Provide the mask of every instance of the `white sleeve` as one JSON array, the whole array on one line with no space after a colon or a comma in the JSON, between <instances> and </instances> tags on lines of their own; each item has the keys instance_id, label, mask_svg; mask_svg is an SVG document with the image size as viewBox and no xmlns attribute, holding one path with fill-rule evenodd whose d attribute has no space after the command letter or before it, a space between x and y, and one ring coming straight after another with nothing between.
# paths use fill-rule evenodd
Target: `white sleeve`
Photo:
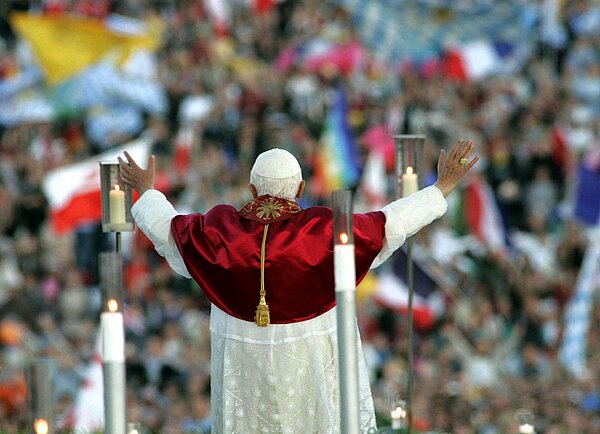
<instances>
[{"instance_id":1,"label":"white sleeve","mask_svg":"<svg viewBox=\"0 0 600 434\"><path fill-rule=\"evenodd\" d=\"M429 186L405 198L399 199L385 206L382 210L386 217L385 230L385 235L383 247L371 266L371 268L375 268L380 265L386 260L405 242L406 238L416 233L422 228L442 216L447 211L448 205L446 199L438 188L434 186Z\"/></svg>"},{"instance_id":2,"label":"white sleeve","mask_svg":"<svg viewBox=\"0 0 600 434\"><path fill-rule=\"evenodd\" d=\"M140 229L153 243L157 252L166 259L172 269L179 274L187 278L191 278L177 247L171 233L171 219L178 214L172 205L160 191L156 190L147 190L132 207L131 211L134 219L137 225Z\"/></svg>"}]
</instances>

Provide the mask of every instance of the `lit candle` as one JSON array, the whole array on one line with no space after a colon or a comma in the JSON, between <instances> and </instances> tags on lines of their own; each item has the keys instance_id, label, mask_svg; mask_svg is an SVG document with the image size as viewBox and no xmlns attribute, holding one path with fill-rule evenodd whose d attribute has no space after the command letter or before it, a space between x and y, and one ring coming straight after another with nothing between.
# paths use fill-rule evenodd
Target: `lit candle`
<instances>
[{"instance_id":1,"label":"lit candle","mask_svg":"<svg viewBox=\"0 0 600 434\"><path fill-rule=\"evenodd\" d=\"M397 407L391 411L391 420L392 424L391 428L394 429L401 429L403 426L403 422L406 416L406 413L404 409L400 407Z\"/></svg>"},{"instance_id":2,"label":"lit candle","mask_svg":"<svg viewBox=\"0 0 600 434\"><path fill-rule=\"evenodd\" d=\"M410 165L406 170L406 173L402 175L402 185L403 197L406 197L418 191L418 174L414 173L413 169Z\"/></svg>"},{"instance_id":3,"label":"lit candle","mask_svg":"<svg viewBox=\"0 0 600 434\"><path fill-rule=\"evenodd\" d=\"M109 192L109 200L110 222L112 224L121 224L126 223L125 210L125 192L121 190L118 184Z\"/></svg>"},{"instance_id":4,"label":"lit candle","mask_svg":"<svg viewBox=\"0 0 600 434\"><path fill-rule=\"evenodd\" d=\"M522 434L533 434L535 433L533 425L526 423L525 424L521 424L519 427L519 433Z\"/></svg>"},{"instance_id":5,"label":"lit candle","mask_svg":"<svg viewBox=\"0 0 600 434\"><path fill-rule=\"evenodd\" d=\"M34 430L36 434L48 434L49 430L49 426L47 421L44 419L35 419L34 424Z\"/></svg>"},{"instance_id":6,"label":"lit candle","mask_svg":"<svg viewBox=\"0 0 600 434\"><path fill-rule=\"evenodd\" d=\"M336 291L342 291L355 290L356 286L356 279L354 249L354 245L348 244L349 240L349 237L347 233L342 232L339 236L340 244L336 244L334 247L334 272Z\"/></svg>"},{"instance_id":7,"label":"lit candle","mask_svg":"<svg viewBox=\"0 0 600 434\"><path fill-rule=\"evenodd\" d=\"M118 312L118 302L111 298L107 303L108 312L101 312L102 356L104 362L124 362L125 358L124 353L124 331L123 316L121 312Z\"/></svg>"},{"instance_id":8,"label":"lit candle","mask_svg":"<svg viewBox=\"0 0 600 434\"><path fill-rule=\"evenodd\" d=\"M347 233L343 232L340 235L340 240L341 244L348 244L349 240L349 237Z\"/></svg>"}]
</instances>

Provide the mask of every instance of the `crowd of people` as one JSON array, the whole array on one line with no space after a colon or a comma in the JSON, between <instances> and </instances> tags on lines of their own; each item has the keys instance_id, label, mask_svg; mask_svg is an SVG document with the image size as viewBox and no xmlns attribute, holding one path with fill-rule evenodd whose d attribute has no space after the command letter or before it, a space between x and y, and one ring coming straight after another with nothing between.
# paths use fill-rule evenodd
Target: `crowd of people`
<instances>
[{"instance_id":1,"label":"crowd of people","mask_svg":"<svg viewBox=\"0 0 600 434\"><path fill-rule=\"evenodd\" d=\"M48 357L55 361L55 401L59 425L67 427L75 400L95 351L101 301L96 255L112 247L112 238L96 223L81 226L67 236L57 236L50 225L48 200L41 185L48 171L78 161L139 136L150 137L157 160L157 185L182 212L205 211L222 202L240 206L250 198L247 188L250 168L258 152L277 146L296 154L308 183L302 205L328 204L328 196L310 185L331 93L342 84L348 93L350 125L364 162L370 149L358 138L372 126L384 124L391 133L426 131L428 167L434 172L437 152L462 136L473 140L482 159L474 175L490 184L510 238L510 246L492 248L456 232L452 212L416 236L419 252L438 272L445 307L435 326L415 335L415 428L421 431L491 434L517 432L517 412L526 407L535 415L536 433L577 434L600 432L600 304L594 303L587 341L588 371L584 377L573 377L558 358L564 330L564 310L574 291L589 240L586 228L569 212L579 162L600 150L600 3L595 0L560 2L560 38L538 40L518 71L474 81L451 78L440 68L382 61L366 46L361 62L346 72L327 64L313 70L296 63L283 70L278 62L283 51L318 37L345 43L359 38L348 11L332 0L231 2L230 21L224 30L207 14L206 2L191 0L56 0L39 2L9 1L1 27L0 81L18 69L17 48L20 42L7 23L10 8L44 7L47 13L69 12L99 18L111 12L146 20L159 18L165 23L158 58L158 78L169 100L164 113L145 113L143 129L108 144L92 140L85 127L86 114L0 128L0 432L16 432L25 426L27 417L25 367L32 358ZM210 345L208 325L209 305L198 286L175 275L138 231L125 238L124 272L128 419L155 433L210 433ZM407 393L407 318L366 296L359 299L358 315L379 423L388 424L391 401ZM209 104L206 116L189 120L184 109L192 96ZM356 189L357 204L366 209L371 202L359 184ZM388 200L395 194L392 163L388 167ZM188 140L190 154L182 158L180 142Z\"/></svg>"}]
</instances>

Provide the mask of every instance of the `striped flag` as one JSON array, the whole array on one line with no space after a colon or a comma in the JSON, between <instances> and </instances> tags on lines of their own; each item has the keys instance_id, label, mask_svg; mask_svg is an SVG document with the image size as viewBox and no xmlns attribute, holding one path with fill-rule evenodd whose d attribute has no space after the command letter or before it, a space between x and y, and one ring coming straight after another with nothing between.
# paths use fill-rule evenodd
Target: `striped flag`
<instances>
[{"instance_id":1,"label":"striped flag","mask_svg":"<svg viewBox=\"0 0 600 434\"><path fill-rule=\"evenodd\" d=\"M505 250L507 242L507 236L502 217L492 190L488 184L482 179L474 177L466 183L458 197L458 201L455 212L454 226L459 235L473 234L483 245L493 250Z\"/></svg>"},{"instance_id":2,"label":"striped flag","mask_svg":"<svg viewBox=\"0 0 600 434\"><path fill-rule=\"evenodd\" d=\"M579 273L574 293L566 306L563 319L565 328L559 353L559 358L567 370L576 377L582 378L587 374L586 361L586 343L592 314L594 293L600 283L600 234L596 233L586 252L582 267Z\"/></svg>"},{"instance_id":3,"label":"striped flag","mask_svg":"<svg viewBox=\"0 0 600 434\"><path fill-rule=\"evenodd\" d=\"M413 264L413 321L416 329L424 332L430 329L444 312L444 302L438 289L438 284L424 266L415 260ZM408 302L407 265L408 261L407 254L402 248L394 253L391 270L383 272L379 277L377 290L374 296L375 301L388 308L403 314L407 313Z\"/></svg>"},{"instance_id":4,"label":"striped flag","mask_svg":"<svg viewBox=\"0 0 600 434\"><path fill-rule=\"evenodd\" d=\"M315 161L315 173L313 183L318 194L325 196L335 189L355 186L359 180L360 172L358 151L347 120L348 112L345 89L340 88L335 91L334 100L326 119Z\"/></svg>"},{"instance_id":5,"label":"striped flag","mask_svg":"<svg viewBox=\"0 0 600 434\"><path fill-rule=\"evenodd\" d=\"M461 81L470 80L479 80L502 71L507 62L507 58L512 54L514 48L508 44L498 42L494 43L484 39L467 42L449 51L442 59L442 68L445 76Z\"/></svg>"},{"instance_id":6,"label":"striped flag","mask_svg":"<svg viewBox=\"0 0 600 434\"><path fill-rule=\"evenodd\" d=\"M117 157L122 155L126 149L139 164L146 164L151 145L146 140L138 140L98 155L85 161L54 170L48 173L43 183L44 192L49 202L52 226L56 233L61 234L68 232L83 224L101 221L102 216L99 161L117 161Z\"/></svg>"}]
</instances>

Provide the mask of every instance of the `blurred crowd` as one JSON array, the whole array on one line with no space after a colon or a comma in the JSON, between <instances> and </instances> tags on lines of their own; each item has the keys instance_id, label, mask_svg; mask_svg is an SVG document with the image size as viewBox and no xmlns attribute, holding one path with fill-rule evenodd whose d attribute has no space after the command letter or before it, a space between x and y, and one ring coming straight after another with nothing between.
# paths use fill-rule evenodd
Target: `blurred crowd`
<instances>
[{"instance_id":1,"label":"blurred crowd","mask_svg":"<svg viewBox=\"0 0 600 434\"><path fill-rule=\"evenodd\" d=\"M382 61L367 47L361 64L349 72L327 65L310 71L297 64L283 70L275 65L284 49L318 38L347 42L358 40L349 12L335 2L320 0L232 2L228 29L218 29L201 0L53 0L40 2L14 1L2 5L0 80L16 68L18 40L7 21L9 10L43 7L47 13L69 12L99 18L113 12L144 20L160 18L165 24L156 72L169 100L165 113L145 113L143 128L128 136L112 137L113 143L98 143L84 129L87 114L0 128L0 432L15 432L25 426L27 415L25 367L32 358L49 357L55 361L55 401L60 424L68 427L70 411L95 353L100 306L97 254L112 248L113 239L96 224L83 225L67 236L57 237L49 223L49 206L41 184L49 170L82 160L116 144L141 136L151 138L157 161L157 185L181 212L204 211L221 202L241 206L248 198L249 170L257 153L275 146L288 149L298 157L309 185L302 205L327 204L328 197L309 187L331 92L342 83L348 92L350 124L364 160L370 149L358 138L372 126L384 124L391 133L427 132L427 165L433 173L439 149L462 137L473 139L482 158L473 176L486 180L492 188L511 239L510 247L490 249L455 231L452 212L417 235L418 252L437 271L444 300L443 314L432 329L415 334L414 426L421 431L490 434L517 432L516 412L525 407L535 413L538 434L578 434L600 432L600 304L595 302L587 342L589 372L579 379L570 375L557 357L564 329L563 312L574 290L589 241L587 231L569 212L579 160L600 150L600 2L593 0L560 1L559 31L551 38L537 37L519 72L472 82L449 78L439 69ZM139 231L124 237L125 317L129 419L156 433L210 433L210 344L208 326L209 304L195 283L176 277ZM358 316L380 424L389 423L390 402L407 391L407 328L404 316L382 306L367 295L360 297ZM184 106L193 103L207 111L205 116L188 119ZM360 184L356 189L357 204L366 209L371 205ZM394 198L393 164L388 166L388 199ZM181 162L182 142L188 146L187 164Z\"/></svg>"}]
</instances>

